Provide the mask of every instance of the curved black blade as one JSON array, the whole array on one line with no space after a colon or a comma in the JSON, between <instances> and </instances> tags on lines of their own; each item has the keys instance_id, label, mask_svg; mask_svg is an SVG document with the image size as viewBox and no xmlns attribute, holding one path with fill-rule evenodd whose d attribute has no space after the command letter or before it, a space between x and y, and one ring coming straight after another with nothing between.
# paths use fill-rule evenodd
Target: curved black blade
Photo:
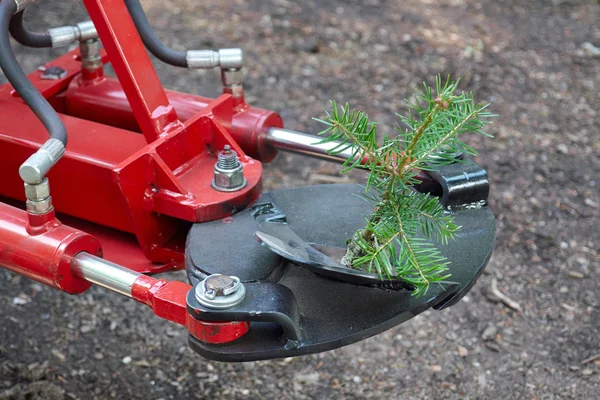
<instances>
[{"instance_id":1,"label":"curved black blade","mask_svg":"<svg viewBox=\"0 0 600 400\"><path fill-rule=\"evenodd\" d=\"M356 285L364 286L379 287L391 290L408 290L412 291L413 287L405 282L401 279L382 279L376 274L364 272L348 268L337 262L333 259L319 251L301 238L288 225L284 224L278 227L277 237L260 231L255 232L254 236L262 245L277 254L291 261L297 265L305 268L317 274L340 281Z\"/></svg>"}]
</instances>

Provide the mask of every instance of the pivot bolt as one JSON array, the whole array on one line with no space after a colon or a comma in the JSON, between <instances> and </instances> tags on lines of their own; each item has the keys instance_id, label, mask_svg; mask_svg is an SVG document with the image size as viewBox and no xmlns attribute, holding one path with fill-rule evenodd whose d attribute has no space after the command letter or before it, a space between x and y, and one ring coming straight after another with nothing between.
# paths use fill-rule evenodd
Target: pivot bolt
<instances>
[{"instance_id":1,"label":"pivot bolt","mask_svg":"<svg viewBox=\"0 0 600 400\"><path fill-rule=\"evenodd\" d=\"M214 168L214 178L211 185L215 190L226 192L231 192L240 190L246 186L247 182L243 174L243 166L240 162L237 154L229 145L225 145L223 150L218 155L218 160Z\"/></svg>"},{"instance_id":2,"label":"pivot bolt","mask_svg":"<svg viewBox=\"0 0 600 400\"><path fill-rule=\"evenodd\" d=\"M245 288L240 279L234 276L230 276L219 274L213 274L206 278L196 286L195 293L196 298L200 304L208 308L219 309L226 309L231 308L239 304L245 298Z\"/></svg>"}]
</instances>

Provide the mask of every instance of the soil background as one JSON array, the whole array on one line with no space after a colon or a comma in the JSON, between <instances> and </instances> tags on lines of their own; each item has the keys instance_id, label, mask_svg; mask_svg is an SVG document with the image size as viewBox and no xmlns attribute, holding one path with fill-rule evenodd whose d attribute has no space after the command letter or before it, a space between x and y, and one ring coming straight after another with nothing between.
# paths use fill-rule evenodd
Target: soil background
<instances>
[{"instance_id":1,"label":"soil background","mask_svg":"<svg viewBox=\"0 0 600 400\"><path fill-rule=\"evenodd\" d=\"M315 133L320 128L310 118L323 115L331 98L367 111L386 131L395 128L394 112L405 112L404 98L439 73L462 78L462 89L474 91L478 100L493 103L492 110L501 115L490 130L495 140L468 139L481 152L478 161L488 170L492 186L490 202L499 221L496 250L484 276L461 303L443 312L429 311L403 325L355 345L316 355L281 360L236 364L210 363L188 350L185 330L154 317L147 308L97 287L78 297L63 294L8 272L0 270L0 399L211 398L291 399L434 398L513 399L598 398L600 386L600 342L600 230L597 223L600 210L600 3L596 0L389 0L344 1L230 0L203 2L191 0L142 1L160 38L177 49L240 46L246 51L246 97L251 104L280 112L288 128ZM265 171L266 189L332 182L361 182L361 174L340 176L336 166L282 153ZM42 1L31 6L26 19L31 29L42 29L88 19L80 1ZM217 96L220 83L216 71L186 71L155 63L166 87ZM58 50L29 50L15 44L15 51L28 72L62 52ZM489 293L494 278L502 292L521 305L521 313L493 300Z\"/></svg>"}]
</instances>

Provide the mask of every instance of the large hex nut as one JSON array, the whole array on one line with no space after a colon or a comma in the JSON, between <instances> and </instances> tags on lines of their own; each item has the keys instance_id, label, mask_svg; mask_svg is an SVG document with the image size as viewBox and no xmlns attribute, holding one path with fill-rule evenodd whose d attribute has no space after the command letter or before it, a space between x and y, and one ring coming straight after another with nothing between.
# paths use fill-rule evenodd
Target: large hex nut
<instances>
[{"instance_id":1,"label":"large hex nut","mask_svg":"<svg viewBox=\"0 0 600 400\"><path fill-rule=\"evenodd\" d=\"M214 171L214 178L212 183L212 187L217 190L220 191L228 192L240 190L246 186L247 182L243 174L243 166L241 163L237 168L233 169L229 169L225 170L215 166Z\"/></svg>"},{"instance_id":2,"label":"large hex nut","mask_svg":"<svg viewBox=\"0 0 600 400\"><path fill-rule=\"evenodd\" d=\"M32 184L24 183L26 198L29 200L35 201L39 201L44 200L50 196L50 190L48 178L44 178L41 183L32 185Z\"/></svg>"}]
</instances>

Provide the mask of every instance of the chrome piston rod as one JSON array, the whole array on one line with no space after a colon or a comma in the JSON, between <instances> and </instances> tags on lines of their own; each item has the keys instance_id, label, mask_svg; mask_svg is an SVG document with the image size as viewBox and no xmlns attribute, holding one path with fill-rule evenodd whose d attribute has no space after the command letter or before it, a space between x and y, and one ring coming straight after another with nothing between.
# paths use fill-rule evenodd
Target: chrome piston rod
<instances>
[{"instance_id":1,"label":"chrome piston rod","mask_svg":"<svg viewBox=\"0 0 600 400\"><path fill-rule=\"evenodd\" d=\"M332 155L328 152L339 146L340 142L335 141L326 143L318 143L323 139L318 136L289 130L278 128L270 128L264 138L268 145L278 150L305 155L334 162L343 163L352 157L352 149L348 148L338 154Z\"/></svg>"},{"instance_id":2,"label":"chrome piston rod","mask_svg":"<svg viewBox=\"0 0 600 400\"><path fill-rule=\"evenodd\" d=\"M132 297L131 289L136 279L142 275L142 274L130 270L119 265L85 252L81 252L72 259L71 270L75 276L126 296Z\"/></svg>"}]
</instances>

